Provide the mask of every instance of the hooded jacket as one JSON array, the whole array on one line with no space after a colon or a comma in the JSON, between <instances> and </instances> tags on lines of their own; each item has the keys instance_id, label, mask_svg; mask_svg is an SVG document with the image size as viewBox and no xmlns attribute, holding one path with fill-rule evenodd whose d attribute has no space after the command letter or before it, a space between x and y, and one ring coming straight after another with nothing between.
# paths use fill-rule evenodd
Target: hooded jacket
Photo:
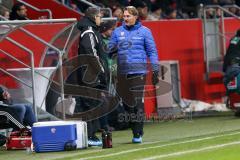
<instances>
[{"instance_id":1,"label":"hooded jacket","mask_svg":"<svg viewBox=\"0 0 240 160\"><path fill-rule=\"evenodd\" d=\"M101 69L101 73L99 74L98 75L96 83L93 85L99 88L106 88L107 84L107 76L108 72L107 59L106 61L104 57L104 53L102 48L103 44L102 38L98 30L98 26L96 25L94 21L87 17L84 17L78 22L77 27L80 31L81 32L79 41L78 54L81 55L90 55L95 57L98 61L98 65L100 65ZM84 73L86 68L80 68L78 72L78 78L79 83L83 85L83 84L86 85L82 78L84 77ZM94 67L93 64L89 63L89 67Z\"/></svg>"},{"instance_id":2,"label":"hooded jacket","mask_svg":"<svg viewBox=\"0 0 240 160\"><path fill-rule=\"evenodd\" d=\"M81 32L79 45L78 54L84 54L95 55L93 54L99 55L101 51L99 50L101 49L100 46L102 42L101 40L101 36L98 30L98 26L95 23L95 22L86 17L84 17L78 22L77 27Z\"/></svg>"},{"instance_id":3,"label":"hooded jacket","mask_svg":"<svg viewBox=\"0 0 240 160\"><path fill-rule=\"evenodd\" d=\"M147 59L149 58L152 66L152 70L154 71L158 71L159 70L158 59L158 55L156 47L151 31L147 27L143 26L142 25L138 20L135 25L130 27L126 26L124 22L123 22L122 26L116 28L112 34L109 44L110 51L113 48L117 49L118 57L118 72L121 74L145 74L147 71Z\"/></svg>"}]
</instances>

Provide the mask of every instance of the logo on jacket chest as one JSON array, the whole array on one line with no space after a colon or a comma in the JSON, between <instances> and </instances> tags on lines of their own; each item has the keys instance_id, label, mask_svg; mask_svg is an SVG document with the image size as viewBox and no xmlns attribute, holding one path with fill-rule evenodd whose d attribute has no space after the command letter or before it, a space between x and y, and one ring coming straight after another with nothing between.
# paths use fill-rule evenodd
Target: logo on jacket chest
<instances>
[{"instance_id":1,"label":"logo on jacket chest","mask_svg":"<svg viewBox=\"0 0 240 160\"><path fill-rule=\"evenodd\" d=\"M135 40L140 40L144 38L138 34L140 33L137 33L134 35L135 34L127 36L130 41L130 39ZM119 40L123 40L127 38L126 37L125 32L120 32Z\"/></svg>"},{"instance_id":2,"label":"logo on jacket chest","mask_svg":"<svg viewBox=\"0 0 240 160\"><path fill-rule=\"evenodd\" d=\"M120 36L119 39L121 40L125 39L125 33L124 32L120 32Z\"/></svg>"}]
</instances>

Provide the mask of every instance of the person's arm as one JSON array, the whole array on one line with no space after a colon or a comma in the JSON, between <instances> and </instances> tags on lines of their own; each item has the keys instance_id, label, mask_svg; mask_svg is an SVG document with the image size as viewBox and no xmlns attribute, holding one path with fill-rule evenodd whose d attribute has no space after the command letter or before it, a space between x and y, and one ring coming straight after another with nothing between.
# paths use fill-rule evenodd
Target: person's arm
<instances>
[{"instance_id":1,"label":"person's arm","mask_svg":"<svg viewBox=\"0 0 240 160\"><path fill-rule=\"evenodd\" d=\"M92 55L97 58L98 63L101 68L101 71L104 72L105 72L103 67L100 61L99 60L99 56L98 54L99 50L97 50L97 47L98 43L96 35L93 34L95 33L90 32L85 34L84 35L81 40L80 42L80 46L82 50L83 48L83 54Z\"/></svg>"},{"instance_id":2,"label":"person's arm","mask_svg":"<svg viewBox=\"0 0 240 160\"><path fill-rule=\"evenodd\" d=\"M114 53L116 53L118 50L117 44L118 45L117 37L115 29L112 33L110 40L108 44L108 51L109 57L112 57Z\"/></svg>"},{"instance_id":3,"label":"person's arm","mask_svg":"<svg viewBox=\"0 0 240 160\"><path fill-rule=\"evenodd\" d=\"M145 47L146 53L150 60L152 66L152 70L155 71L159 71L159 64L158 55L155 42L151 32L149 29L147 29L145 37Z\"/></svg>"},{"instance_id":4,"label":"person's arm","mask_svg":"<svg viewBox=\"0 0 240 160\"><path fill-rule=\"evenodd\" d=\"M224 57L223 66L222 71L225 72L226 72L228 65L229 65L227 55L228 57L227 53Z\"/></svg>"},{"instance_id":5,"label":"person's arm","mask_svg":"<svg viewBox=\"0 0 240 160\"><path fill-rule=\"evenodd\" d=\"M145 40L145 47L146 53L150 60L150 62L152 66L153 75L152 82L154 85L158 83L159 79L158 77L159 73L159 66L158 53L157 51L155 42L151 32L148 28L146 31Z\"/></svg>"},{"instance_id":6,"label":"person's arm","mask_svg":"<svg viewBox=\"0 0 240 160\"><path fill-rule=\"evenodd\" d=\"M83 48L83 52L82 52L83 54L94 55L94 56L97 55L97 51L96 49L97 45L95 35L92 34L94 33L87 33L81 38L80 45L82 50Z\"/></svg>"}]
</instances>

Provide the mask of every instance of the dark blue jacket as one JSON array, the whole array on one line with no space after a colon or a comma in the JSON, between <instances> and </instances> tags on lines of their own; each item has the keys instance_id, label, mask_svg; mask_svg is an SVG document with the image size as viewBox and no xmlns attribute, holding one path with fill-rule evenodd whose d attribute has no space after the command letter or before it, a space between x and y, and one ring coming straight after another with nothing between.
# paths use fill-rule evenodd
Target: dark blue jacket
<instances>
[{"instance_id":1,"label":"dark blue jacket","mask_svg":"<svg viewBox=\"0 0 240 160\"><path fill-rule=\"evenodd\" d=\"M154 71L158 71L159 70L158 59L158 55L155 43L151 32L148 28L144 26L138 21L135 25L131 27L127 27L124 22L122 26L116 28L112 34L109 44L110 49L115 47L117 49L118 57L118 72L121 74L139 74L146 73L147 71L147 59L149 58L151 64Z\"/></svg>"}]
</instances>

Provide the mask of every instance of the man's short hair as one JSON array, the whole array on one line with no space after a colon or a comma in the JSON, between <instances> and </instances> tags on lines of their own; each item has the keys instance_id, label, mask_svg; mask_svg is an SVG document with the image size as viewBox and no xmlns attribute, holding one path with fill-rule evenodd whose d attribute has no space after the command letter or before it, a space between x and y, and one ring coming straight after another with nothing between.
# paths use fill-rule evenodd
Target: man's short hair
<instances>
[{"instance_id":1,"label":"man's short hair","mask_svg":"<svg viewBox=\"0 0 240 160\"><path fill-rule=\"evenodd\" d=\"M95 21L95 16L99 14L100 12L100 8L93 7L89 7L85 12L85 17L87 17L92 20Z\"/></svg>"},{"instance_id":2,"label":"man's short hair","mask_svg":"<svg viewBox=\"0 0 240 160\"><path fill-rule=\"evenodd\" d=\"M138 10L133 6L128 6L124 8L124 11L128 11L129 13L130 14L134 16L139 16Z\"/></svg>"},{"instance_id":3,"label":"man's short hair","mask_svg":"<svg viewBox=\"0 0 240 160\"><path fill-rule=\"evenodd\" d=\"M20 7L25 5L24 4L19 2L20 3L16 3L12 8L12 12L15 13L22 8Z\"/></svg>"}]
</instances>

